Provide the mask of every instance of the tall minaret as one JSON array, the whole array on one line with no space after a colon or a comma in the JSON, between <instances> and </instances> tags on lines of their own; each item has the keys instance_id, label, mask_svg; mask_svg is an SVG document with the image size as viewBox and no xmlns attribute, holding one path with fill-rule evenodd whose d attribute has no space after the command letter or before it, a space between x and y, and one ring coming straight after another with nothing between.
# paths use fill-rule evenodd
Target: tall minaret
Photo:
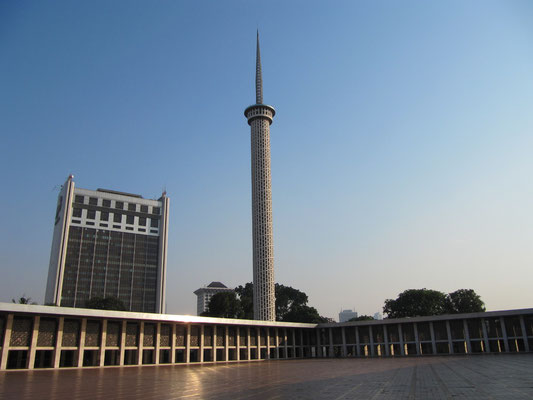
<instances>
[{"instance_id":1,"label":"tall minaret","mask_svg":"<svg viewBox=\"0 0 533 400\"><path fill-rule=\"evenodd\" d=\"M261 64L259 42L259 36L257 32L256 79L256 104L249 106L244 113L251 128L251 159L252 193L253 243L253 290L254 320L260 320L275 321L274 253L273 246L271 180L270 159L270 125L276 112L273 107L263 103Z\"/></svg>"}]
</instances>

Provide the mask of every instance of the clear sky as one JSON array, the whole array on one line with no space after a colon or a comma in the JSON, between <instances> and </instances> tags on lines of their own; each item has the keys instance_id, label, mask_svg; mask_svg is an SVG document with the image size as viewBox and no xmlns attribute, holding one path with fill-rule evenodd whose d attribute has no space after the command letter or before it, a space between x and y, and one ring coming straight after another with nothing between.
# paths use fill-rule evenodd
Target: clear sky
<instances>
[{"instance_id":1,"label":"clear sky","mask_svg":"<svg viewBox=\"0 0 533 400\"><path fill-rule=\"evenodd\" d=\"M216 280L232 287L252 280L251 229L250 132L242 111L254 102L255 32L260 29L265 102L278 110L271 131L272 176L276 281L303 290L321 314L335 318L342 306L366 314L382 311L383 301L409 288L429 288L447 292L470 287L480 294L489 310L533 307L533 3L529 1L233 1L0 1L0 117L1 151L0 302L24 294L43 303L58 188L72 172L77 186L88 189L107 188L158 198L165 187L171 199L168 263L167 308L171 313L195 314L195 289Z\"/></svg>"}]
</instances>

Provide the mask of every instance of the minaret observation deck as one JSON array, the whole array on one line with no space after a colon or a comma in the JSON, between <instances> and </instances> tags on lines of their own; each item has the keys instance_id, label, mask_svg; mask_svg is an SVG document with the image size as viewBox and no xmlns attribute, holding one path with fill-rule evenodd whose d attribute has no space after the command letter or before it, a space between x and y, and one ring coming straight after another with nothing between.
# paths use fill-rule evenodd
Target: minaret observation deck
<instances>
[{"instance_id":1,"label":"minaret observation deck","mask_svg":"<svg viewBox=\"0 0 533 400\"><path fill-rule=\"evenodd\" d=\"M273 246L272 211L270 153L270 128L276 110L271 106L263 104L262 79L259 40L259 36L257 32L256 79L256 104L247 107L244 113L251 128L251 164L252 186L252 214L253 236L253 290L254 320L260 320L275 321L274 251Z\"/></svg>"}]
</instances>

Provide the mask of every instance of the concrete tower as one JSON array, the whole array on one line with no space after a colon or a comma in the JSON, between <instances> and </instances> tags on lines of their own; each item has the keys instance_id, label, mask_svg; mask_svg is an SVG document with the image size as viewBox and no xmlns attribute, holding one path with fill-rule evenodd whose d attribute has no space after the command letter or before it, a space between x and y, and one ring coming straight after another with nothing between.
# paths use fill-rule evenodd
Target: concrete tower
<instances>
[{"instance_id":1,"label":"concrete tower","mask_svg":"<svg viewBox=\"0 0 533 400\"><path fill-rule=\"evenodd\" d=\"M263 104L261 64L260 56L259 37L257 32L256 77L256 104L249 106L244 113L251 128L251 159L252 193L253 245L253 288L254 320L260 320L275 321L274 253L273 246L271 181L270 158L270 125L273 121L275 110L272 106Z\"/></svg>"}]
</instances>

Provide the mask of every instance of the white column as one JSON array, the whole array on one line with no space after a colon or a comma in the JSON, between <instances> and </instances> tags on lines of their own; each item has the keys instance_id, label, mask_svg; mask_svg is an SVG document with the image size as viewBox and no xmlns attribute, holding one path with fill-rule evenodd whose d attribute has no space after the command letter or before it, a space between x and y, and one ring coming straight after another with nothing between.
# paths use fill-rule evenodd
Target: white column
<instances>
[{"instance_id":1,"label":"white column","mask_svg":"<svg viewBox=\"0 0 533 400\"><path fill-rule=\"evenodd\" d=\"M483 337L485 348L485 352L487 353L491 351L490 349L490 345L488 337L488 334L486 326L485 319L483 318L481 318L481 323L482 327Z\"/></svg>"},{"instance_id":2,"label":"white column","mask_svg":"<svg viewBox=\"0 0 533 400\"><path fill-rule=\"evenodd\" d=\"M143 321L137 326L139 326L138 339L138 352L137 365L142 365L143 361L143 357L144 337L144 321Z\"/></svg>"},{"instance_id":3,"label":"white column","mask_svg":"<svg viewBox=\"0 0 533 400\"><path fill-rule=\"evenodd\" d=\"M245 329L247 329L247 359L250 360L251 358L251 353L250 336L250 328L249 326Z\"/></svg>"},{"instance_id":4,"label":"white column","mask_svg":"<svg viewBox=\"0 0 533 400\"><path fill-rule=\"evenodd\" d=\"M386 356L390 356L390 350L388 338L388 333L387 326L383 324L384 345L385 347L385 354Z\"/></svg>"},{"instance_id":5,"label":"white column","mask_svg":"<svg viewBox=\"0 0 533 400\"><path fill-rule=\"evenodd\" d=\"M342 355L343 357L347 357L347 347L346 343L345 326L341 327L342 343Z\"/></svg>"},{"instance_id":6,"label":"white column","mask_svg":"<svg viewBox=\"0 0 533 400\"><path fill-rule=\"evenodd\" d=\"M39 330L40 320L40 316L34 316L33 327L32 335L30 344L29 355L26 368L30 369L34 368L36 348L37 346L37 339Z\"/></svg>"},{"instance_id":7,"label":"white column","mask_svg":"<svg viewBox=\"0 0 533 400\"><path fill-rule=\"evenodd\" d=\"M510 351L508 342L508 338L506 330L505 322L503 317L500 317L500 321L501 327L504 343L505 352L509 353Z\"/></svg>"},{"instance_id":8,"label":"white column","mask_svg":"<svg viewBox=\"0 0 533 400\"><path fill-rule=\"evenodd\" d=\"M405 356L405 349L403 337L403 334L402 323L398 324L398 330L400 346L400 350L401 356Z\"/></svg>"},{"instance_id":9,"label":"white column","mask_svg":"<svg viewBox=\"0 0 533 400\"><path fill-rule=\"evenodd\" d=\"M225 348L225 360L226 362L229 361L229 339L228 341L229 333L228 335L229 329L227 324L225 327L225 344L224 342Z\"/></svg>"},{"instance_id":10,"label":"white column","mask_svg":"<svg viewBox=\"0 0 533 400\"><path fill-rule=\"evenodd\" d=\"M156 365L160 364L160 345L161 327L161 323L159 322L157 323L156 324L156 334L154 347L155 351L155 356L154 360Z\"/></svg>"},{"instance_id":11,"label":"white column","mask_svg":"<svg viewBox=\"0 0 533 400\"><path fill-rule=\"evenodd\" d=\"M172 364L175 364L176 362L176 324L174 323L172 324L171 339L171 351L170 360Z\"/></svg>"},{"instance_id":12,"label":"white column","mask_svg":"<svg viewBox=\"0 0 533 400\"><path fill-rule=\"evenodd\" d=\"M55 345L53 353L53 367L55 368L59 368L60 364L61 349L62 343L62 339L64 327L64 322L65 318L63 317L59 317L58 322L56 338Z\"/></svg>"},{"instance_id":13,"label":"white column","mask_svg":"<svg viewBox=\"0 0 533 400\"><path fill-rule=\"evenodd\" d=\"M100 343L99 358L99 364L101 367L105 365L105 347L106 343L107 327L108 321L103 319L102 324L102 331Z\"/></svg>"},{"instance_id":14,"label":"white column","mask_svg":"<svg viewBox=\"0 0 533 400\"><path fill-rule=\"evenodd\" d=\"M217 360L217 327L216 325L212 327L212 358L213 362L216 362Z\"/></svg>"},{"instance_id":15,"label":"white column","mask_svg":"<svg viewBox=\"0 0 533 400\"><path fill-rule=\"evenodd\" d=\"M374 356L375 354L374 344L373 337L373 330L371 325L369 325L369 333L370 343L371 353L370 351L371 356Z\"/></svg>"},{"instance_id":16,"label":"white column","mask_svg":"<svg viewBox=\"0 0 533 400\"><path fill-rule=\"evenodd\" d=\"M78 350L78 367L82 367L83 365L84 349L85 345L85 341L87 324L87 318L82 318L80 329L80 336ZM123 365L123 356L122 359L122 364L120 365Z\"/></svg>"},{"instance_id":17,"label":"white column","mask_svg":"<svg viewBox=\"0 0 533 400\"><path fill-rule=\"evenodd\" d=\"M200 353L198 358L199 360L199 362L203 363L204 361L204 327L203 323L200 327L199 353Z\"/></svg>"},{"instance_id":18,"label":"white column","mask_svg":"<svg viewBox=\"0 0 533 400\"><path fill-rule=\"evenodd\" d=\"M2 351L0 363L0 370L5 370L7 366L7 362L8 358L10 343L14 314L8 314L6 321Z\"/></svg>"},{"instance_id":19,"label":"white column","mask_svg":"<svg viewBox=\"0 0 533 400\"><path fill-rule=\"evenodd\" d=\"M185 326L187 327L186 331L185 344L185 353L186 351L185 357L185 361L186 363L190 363L190 340L191 326L192 325L188 324Z\"/></svg>"}]
</instances>

